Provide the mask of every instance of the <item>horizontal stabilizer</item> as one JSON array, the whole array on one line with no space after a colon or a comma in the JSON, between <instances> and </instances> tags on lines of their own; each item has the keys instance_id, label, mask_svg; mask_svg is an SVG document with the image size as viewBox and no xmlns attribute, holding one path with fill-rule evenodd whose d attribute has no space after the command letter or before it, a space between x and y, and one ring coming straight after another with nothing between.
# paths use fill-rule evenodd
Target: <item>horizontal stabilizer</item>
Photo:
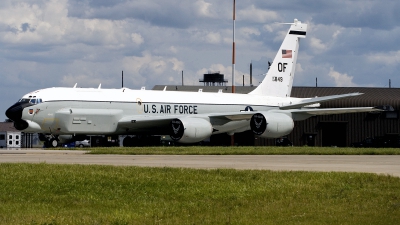
<instances>
[{"instance_id":1,"label":"horizontal stabilizer","mask_svg":"<svg viewBox=\"0 0 400 225\"><path fill-rule=\"evenodd\" d=\"M328 96L318 97L307 99L304 100L298 103L287 105L281 106L280 109L284 110L293 109L297 109L301 108L305 106L311 105L317 103L325 102L328 101L335 100L348 97L352 97L361 95L364 93L351 93L347 94L335 95Z\"/></svg>"}]
</instances>

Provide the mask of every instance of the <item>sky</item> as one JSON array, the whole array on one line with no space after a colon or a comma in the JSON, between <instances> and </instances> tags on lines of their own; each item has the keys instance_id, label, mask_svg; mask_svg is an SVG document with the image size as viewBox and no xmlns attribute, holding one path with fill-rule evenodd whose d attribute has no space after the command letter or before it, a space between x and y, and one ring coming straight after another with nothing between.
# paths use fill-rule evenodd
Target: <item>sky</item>
<instances>
[{"instance_id":1,"label":"sky","mask_svg":"<svg viewBox=\"0 0 400 225\"><path fill-rule=\"evenodd\" d=\"M199 81L207 71L220 71L228 81L228 86L232 85L232 15L233 1L194 0L190 1L162 0L1 0L0 8L0 121L5 121L5 110L28 92L49 87L73 87L76 82L78 87L98 87L101 82L103 88L121 88L121 74L124 70L124 86L133 89L151 89L155 85L182 85L182 72L184 73L184 85L202 85ZM245 74L245 85L249 85L249 64L253 63L253 84L257 85L263 79L268 67L268 61L272 61L289 27L280 23L293 22L294 18L308 24L307 38L301 40L294 81L294 86L314 86L317 78L319 87L388 87L390 78L392 87L400 88L400 46L398 42L400 35L400 13L400 1L394 0L379 1L357 0L348 1L292 0L271 1L259 0L236 0L236 52L235 77L236 85L241 85Z\"/></svg>"}]
</instances>

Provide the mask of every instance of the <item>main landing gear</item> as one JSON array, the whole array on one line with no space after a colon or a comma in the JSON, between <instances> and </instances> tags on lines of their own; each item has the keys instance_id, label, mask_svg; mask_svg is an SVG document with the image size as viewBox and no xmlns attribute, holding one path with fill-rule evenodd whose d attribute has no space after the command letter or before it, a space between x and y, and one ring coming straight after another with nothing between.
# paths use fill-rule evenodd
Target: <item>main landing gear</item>
<instances>
[{"instance_id":1,"label":"main landing gear","mask_svg":"<svg viewBox=\"0 0 400 225\"><path fill-rule=\"evenodd\" d=\"M46 141L45 144L46 147L50 147L54 148L58 146L59 141L58 138L50 138L50 140Z\"/></svg>"},{"instance_id":2,"label":"main landing gear","mask_svg":"<svg viewBox=\"0 0 400 225\"><path fill-rule=\"evenodd\" d=\"M59 142L58 136L49 135L39 134L39 139L42 141L44 141L44 146L47 148L53 148L58 147L60 140Z\"/></svg>"}]
</instances>

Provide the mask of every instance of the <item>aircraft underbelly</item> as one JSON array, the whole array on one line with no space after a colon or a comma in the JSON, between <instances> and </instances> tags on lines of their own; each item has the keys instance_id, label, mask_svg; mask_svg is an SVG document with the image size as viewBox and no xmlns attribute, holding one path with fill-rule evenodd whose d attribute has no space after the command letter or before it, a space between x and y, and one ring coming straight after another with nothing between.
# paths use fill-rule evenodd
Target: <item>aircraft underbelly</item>
<instances>
[{"instance_id":1,"label":"aircraft underbelly","mask_svg":"<svg viewBox=\"0 0 400 225\"><path fill-rule=\"evenodd\" d=\"M249 121L245 120L241 120L243 121L232 121L227 123L223 125L220 125L214 126L215 131L216 130L213 134L227 133L239 133L244 131L250 129Z\"/></svg>"}]
</instances>

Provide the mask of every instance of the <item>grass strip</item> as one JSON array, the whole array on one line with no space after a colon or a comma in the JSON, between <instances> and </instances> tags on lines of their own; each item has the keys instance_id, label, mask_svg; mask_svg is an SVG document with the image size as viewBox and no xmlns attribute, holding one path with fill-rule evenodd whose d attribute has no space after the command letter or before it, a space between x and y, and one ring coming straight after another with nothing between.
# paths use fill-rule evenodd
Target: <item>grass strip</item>
<instances>
[{"instance_id":1,"label":"grass strip","mask_svg":"<svg viewBox=\"0 0 400 225\"><path fill-rule=\"evenodd\" d=\"M56 165L41 163L43 164L0 164L0 224L397 224L400 219L400 178L364 173L316 172L280 172L253 170L246 171L227 169L204 170L171 168L150 168L85 165Z\"/></svg>"}]
</instances>

